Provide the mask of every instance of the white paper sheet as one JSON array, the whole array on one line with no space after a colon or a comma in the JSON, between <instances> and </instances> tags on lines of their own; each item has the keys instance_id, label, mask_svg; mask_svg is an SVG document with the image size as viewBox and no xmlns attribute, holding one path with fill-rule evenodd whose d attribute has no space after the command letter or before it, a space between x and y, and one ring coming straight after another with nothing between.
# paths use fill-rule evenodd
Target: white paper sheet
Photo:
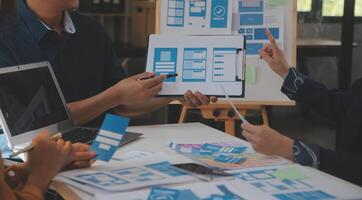
<instances>
[{"instance_id":1,"label":"white paper sheet","mask_svg":"<svg viewBox=\"0 0 362 200\"><path fill-rule=\"evenodd\" d=\"M151 186L158 185L181 183L192 181L197 181L197 178L189 175L183 171L180 171L176 168L167 166L167 161L155 161L155 158L153 162L143 162L142 166L139 162L130 162L128 163L124 162L119 165L98 166L88 169L74 170L60 173L55 180L69 184L91 194L110 192L118 192L138 189Z\"/></svg>"},{"instance_id":2,"label":"white paper sheet","mask_svg":"<svg viewBox=\"0 0 362 200\"><path fill-rule=\"evenodd\" d=\"M160 21L161 25L160 34L195 35L231 35L231 30L232 10L233 2L229 0L161 0L161 16Z\"/></svg>"},{"instance_id":3,"label":"white paper sheet","mask_svg":"<svg viewBox=\"0 0 362 200\"><path fill-rule=\"evenodd\" d=\"M147 157L151 156L155 154L154 152L138 151L132 151L124 153L121 152L117 153L113 156L112 160L115 161L121 162L134 160L143 159L146 157Z\"/></svg>"},{"instance_id":4,"label":"white paper sheet","mask_svg":"<svg viewBox=\"0 0 362 200\"><path fill-rule=\"evenodd\" d=\"M159 35L151 35L149 45L146 71L151 72L155 72L157 75L162 74L172 74L177 73L178 77L165 80L163 88L158 95L183 95L188 90L199 91L206 95L214 95L223 96L224 93L220 86L222 84L230 96L234 96L243 97L244 93L243 81L244 57L244 36L181 36Z\"/></svg>"}]
</instances>

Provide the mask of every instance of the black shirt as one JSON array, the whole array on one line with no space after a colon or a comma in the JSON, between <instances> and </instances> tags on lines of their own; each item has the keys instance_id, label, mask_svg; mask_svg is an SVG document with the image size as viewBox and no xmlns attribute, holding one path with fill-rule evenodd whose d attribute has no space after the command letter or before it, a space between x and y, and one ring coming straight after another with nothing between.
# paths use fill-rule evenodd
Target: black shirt
<instances>
[{"instance_id":1,"label":"black shirt","mask_svg":"<svg viewBox=\"0 0 362 200\"><path fill-rule=\"evenodd\" d=\"M46 27L27 6L24 0L18 0L18 14L14 23L10 26L0 28L0 67L12 66L17 65L45 61L49 61L53 68L62 91L67 102L69 103L81 100L97 95L121 80L126 76L124 71L118 62L114 52L112 43L110 39L103 28L93 19L79 14L73 11L68 11L75 28L75 33L71 34L66 32L60 35ZM99 126L104 116L102 116L87 125Z\"/></svg>"}]
</instances>

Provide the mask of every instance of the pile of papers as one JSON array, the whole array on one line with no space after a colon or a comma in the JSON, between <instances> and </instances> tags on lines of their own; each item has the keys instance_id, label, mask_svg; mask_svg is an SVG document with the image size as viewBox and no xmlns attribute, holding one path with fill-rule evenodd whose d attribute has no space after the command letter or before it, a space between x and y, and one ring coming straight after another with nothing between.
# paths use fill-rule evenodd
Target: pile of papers
<instances>
[{"instance_id":1,"label":"pile of papers","mask_svg":"<svg viewBox=\"0 0 362 200\"><path fill-rule=\"evenodd\" d=\"M76 170L60 173L55 180L65 183L90 194L98 200L121 199L146 199L195 200L230 199L234 200L245 199L283 200L288 199L294 200L301 199L356 199L362 195L361 188L355 187L342 187L345 183L336 179L332 179L326 175L322 176L317 170L311 170L295 164L277 166L261 167L246 169L241 169L236 172L227 180L215 180L207 183L192 174L174 167L168 162L169 158L163 153L154 153L150 152L134 151L115 156L124 161L113 160L111 165L99 164L89 169ZM251 151L240 147L228 150L232 152ZM342 190L335 190L332 188L345 188ZM212 147L210 143L204 146ZM217 143L211 143L217 146Z\"/></svg>"},{"instance_id":2,"label":"pile of papers","mask_svg":"<svg viewBox=\"0 0 362 200\"><path fill-rule=\"evenodd\" d=\"M180 186L154 187L139 191L130 192L125 194L123 193L99 195L97 197L98 200L120 199L128 199L132 200L145 199L160 199L181 200L185 199L190 200L213 200L217 199L224 200L261 199L266 200L289 200L312 199L316 200L347 199L355 199L361 195L360 189L351 187L341 191L333 189L341 187L343 183L337 181L323 176L318 176L316 171L310 171L298 165L287 165L289 166L268 167L258 168L260 169L245 170L239 173L234 180L205 183L191 183Z\"/></svg>"},{"instance_id":3,"label":"pile of papers","mask_svg":"<svg viewBox=\"0 0 362 200\"><path fill-rule=\"evenodd\" d=\"M247 168L267 166L274 166L279 165L290 164L291 162L283 158L276 156L267 156L255 153L251 150L249 146L245 146L245 144L234 142L224 142L220 143L214 143L192 144L181 144L171 143L170 146L173 149L191 158L196 161L209 167L214 169L223 170L233 171Z\"/></svg>"}]
</instances>

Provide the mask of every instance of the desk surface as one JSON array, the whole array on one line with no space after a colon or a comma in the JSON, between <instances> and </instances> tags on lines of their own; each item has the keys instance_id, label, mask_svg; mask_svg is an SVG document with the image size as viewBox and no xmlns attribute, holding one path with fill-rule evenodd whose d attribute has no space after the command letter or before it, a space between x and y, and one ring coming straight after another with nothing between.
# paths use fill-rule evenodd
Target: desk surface
<instances>
[{"instance_id":1,"label":"desk surface","mask_svg":"<svg viewBox=\"0 0 362 200\"><path fill-rule=\"evenodd\" d=\"M199 123L192 123L190 124L157 125L153 126L145 126L129 127L128 131L144 133L144 137L141 139L125 146L118 151L124 153L131 151L139 150L142 151L163 152L172 158L169 162L176 163L190 162L190 159L177 153L169 148L168 145L170 142L183 143L197 143L212 142L235 141L241 142L250 145L244 141L226 134L222 132ZM67 199L94 199L93 197L87 194L73 188L69 188L80 198L75 198L74 195L69 196L64 193L64 190L59 192ZM307 169L326 177L340 182L346 185L346 187L356 187L356 186L311 168L307 168ZM59 187L55 188L59 191Z\"/></svg>"}]
</instances>

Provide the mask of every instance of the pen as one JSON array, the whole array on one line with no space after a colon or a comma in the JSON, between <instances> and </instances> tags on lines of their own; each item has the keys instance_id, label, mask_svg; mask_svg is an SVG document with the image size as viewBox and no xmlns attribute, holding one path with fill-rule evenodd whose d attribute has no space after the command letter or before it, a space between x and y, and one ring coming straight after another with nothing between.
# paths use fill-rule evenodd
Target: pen
<instances>
[{"instance_id":1,"label":"pen","mask_svg":"<svg viewBox=\"0 0 362 200\"><path fill-rule=\"evenodd\" d=\"M173 77L177 77L179 75L177 74L167 74L166 77L166 79L173 78ZM145 80L153 78L155 76L148 76L150 77L144 77L138 79L140 80Z\"/></svg>"},{"instance_id":2,"label":"pen","mask_svg":"<svg viewBox=\"0 0 362 200\"><path fill-rule=\"evenodd\" d=\"M220 85L221 88L224 94L227 101L231 106L242 122L244 122L248 123L248 122L245 118L245 117L241 115L239 111L238 111L233 103L229 97L229 96L226 90L223 86L224 85Z\"/></svg>"},{"instance_id":3,"label":"pen","mask_svg":"<svg viewBox=\"0 0 362 200\"><path fill-rule=\"evenodd\" d=\"M36 145L34 144L30 144L30 145L19 151L10 155L10 158L13 158L21 154L29 151L33 149ZM62 134L60 133L58 133L50 137L50 140L54 141L58 140L62 138Z\"/></svg>"}]
</instances>

